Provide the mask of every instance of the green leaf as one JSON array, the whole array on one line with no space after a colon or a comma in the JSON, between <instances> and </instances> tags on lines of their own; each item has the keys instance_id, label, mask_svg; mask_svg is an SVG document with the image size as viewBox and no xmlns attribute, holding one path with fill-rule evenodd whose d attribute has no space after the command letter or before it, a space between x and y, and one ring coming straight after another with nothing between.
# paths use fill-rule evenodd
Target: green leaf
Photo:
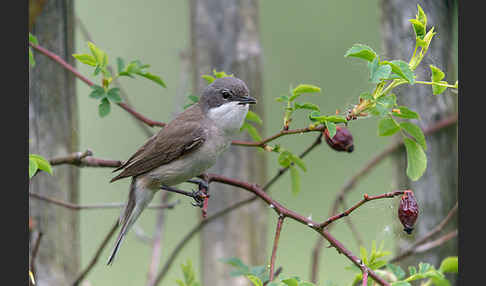
<instances>
[{"instance_id":1,"label":"green leaf","mask_svg":"<svg viewBox=\"0 0 486 286\"><path fill-rule=\"evenodd\" d=\"M95 76L99 74L102 70L101 66L99 65L97 65L94 71L93 75L95 75Z\"/></svg>"},{"instance_id":2,"label":"green leaf","mask_svg":"<svg viewBox=\"0 0 486 286\"><path fill-rule=\"evenodd\" d=\"M406 274L404 270L398 265L390 264L390 263L385 266L396 276L398 280L400 280L404 278Z\"/></svg>"},{"instance_id":3,"label":"green leaf","mask_svg":"<svg viewBox=\"0 0 486 286\"><path fill-rule=\"evenodd\" d=\"M33 53L31 48L29 47L28 51L29 53L29 63L33 68L35 65L35 61Z\"/></svg>"},{"instance_id":4,"label":"green leaf","mask_svg":"<svg viewBox=\"0 0 486 286\"><path fill-rule=\"evenodd\" d=\"M308 102L302 103L295 102L294 106L296 110L298 109L302 109L311 110L320 111L320 107L318 105L311 103Z\"/></svg>"},{"instance_id":5,"label":"green leaf","mask_svg":"<svg viewBox=\"0 0 486 286\"><path fill-rule=\"evenodd\" d=\"M360 246L360 257L364 264L367 264L368 262L368 254L366 248L362 246Z\"/></svg>"},{"instance_id":6,"label":"green leaf","mask_svg":"<svg viewBox=\"0 0 486 286\"><path fill-rule=\"evenodd\" d=\"M201 77L206 80L208 84L210 84L216 79L212 76L208 75L202 75Z\"/></svg>"},{"instance_id":7,"label":"green leaf","mask_svg":"<svg viewBox=\"0 0 486 286\"><path fill-rule=\"evenodd\" d=\"M245 276L251 281L253 285L258 286L263 286L263 284L261 280L259 280L261 279L255 276L250 274L250 275Z\"/></svg>"},{"instance_id":8,"label":"green leaf","mask_svg":"<svg viewBox=\"0 0 486 286\"><path fill-rule=\"evenodd\" d=\"M426 15L423 10L421 6L418 4L417 3L417 7L418 13L417 11L416 19L420 22L425 26L427 25L427 19Z\"/></svg>"},{"instance_id":9,"label":"green leaf","mask_svg":"<svg viewBox=\"0 0 486 286\"><path fill-rule=\"evenodd\" d=\"M289 167L291 163L291 161L288 154L291 152L286 151L282 151L279 156L278 158L278 162L281 166L285 168L285 167Z\"/></svg>"},{"instance_id":10,"label":"green leaf","mask_svg":"<svg viewBox=\"0 0 486 286\"><path fill-rule=\"evenodd\" d=\"M92 54L99 65L102 66L104 61L105 53L100 49L93 43L88 41L87 43L90 49Z\"/></svg>"},{"instance_id":11,"label":"green leaf","mask_svg":"<svg viewBox=\"0 0 486 286\"><path fill-rule=\"evenodd\" d=\"M377 57L377 55L371 47L361 44L355 44L345 53L344 57L354 57L363 59L371 62L372 61Z\"/></svg>"},{"instance_id":12,"label":"green leaf","mask_svg":"<svg viewBox=\"0 0 486 286\"><path fill-rule=\"evenodd\" d=\"M91 86L92 92L88 95L92 98L97 99L101 98L105 96L105 89L102 87L98 85L93 85Z\"/></svg>"},{"instance_id":13,"label":"green leaf","mask_svg":"<svg viewBox=\"0 0 486 286\"><path fill-rule=\"evenodd\" d=\"M125 64L123 59L119 57L117 57L117 67L118 73L124 72L123 71L125 67Z\"/></svg>"},{"instance_id":14,"label":"green leaf","mask_svg":"<svg viewBox=\"0 0 486 286\"><path fill-rule=\"evenodd\" d=\"M388 79L390 76L392 69L390 65L380 65L376 66L375 64L372 64L372 67L370 77L370 81L375 84L379 83L382 79ZM377 57L374 61L378 59Z\"/></svg>"},{"instance_id":15,"label":"green leaf","mask_svg":"<svg viewBox=\"0 0 486 286\"><path fill-rule=\"evenodd\" d=\"M397 125L396 121L391 118L387 117L386 118L382 118L379 122L378 127L378 134L381 136L388 136L392 135L401 129L399 125Z\"/></svg>"},{"instance_id":16,"label":"green leaf","mask_svg":"<svg viewBox=\"0 0 486 286\"><path fill-rule=\"evenodd\" d=\"M373 100L373 96L368 92L364 92L360 94L360 99L365 100Z\"/></svg>"},{"instance_id":17,"label":"green leaf","mask_svg":"<svg viewBox=\"0 0 486 286\"><path fill-rule=\"evenodd\" d=\"M297 195L300 191L300 176L299 172L295 166L289 165L291 178L292 193L293 195Z\"/></svg>"},{"instance_id":18,"label":"green leaf","mask_svg":"<svg viewBox=\"0 0 486 286\"><path fill-rule=\"evenodd\" d=\"M417 39L419 39L423 40L426 33L426 28L419 20L415 19L409 19L409 22L411 22Z\"/></svg>"},{"instance_id":19,"label":"green leaf","mask_svg":"<svg viewBox=\"0 0 486 286\"><path fill-rule=\"evenodd\" d=\"M393 94L391 94L387 96L382 96L377 99L375 107L370 109L370 110L374 115L383 116L387 114L389 109L396 105L396 96Z\"/></svg>"},{"instance_id":20,"label":"green leaf","mask_svg":"<svg viewBox=\"0 0 486 286\"><path fill-rule=\"evenodd\" d=\"M336 115L332 115L330 116L326 116L326 120L330 122L339 123L343 123L347 122L346 118L343 116Z\"/></svg>"},{"instance_id":21,"label":"green leaf","mask_svg":"<svg viewBox=\"0 0 486 286\"><path fill-rule=\"evenodd\" d=\"M405 281L395 281L397 282L393 282L392 281L391 286L412 286L411 284Z\"/></svg>"},{"instance_id":22,"label":"green leaf","mask_svg":"<svg viewBox=\"0 0 486 286\"><path fill-rule=\"evenodd\" d=\"M305 84L300 84L295 88L293 89L292 94L293 94L290 98L289 100L292 101L302 94L307 93L317 93L321 92L321 89L318 87L313 85Z\"/></svg>"},{"instance_id":23,"label":"green leaf","mask_svg":"<svg viewBox=\"0 0 486 286\"><path fill-rule=\"evenodd\" d=\"M289 159L294 163L300 167L305 173L307 170L306 166L303 160L299 157L289 152Z\"/></svg>"},{"instance_id":24,"label":"green leaf","mask_svg":"<svg viewBox=\"0 0 486 286\"><path fill-rule=\"evenodd\" d=\"M108 90L107 94L107 98L112 102L114 103L118 103L122 102L122 98L121 98L119 93L120 89L118 88L113 88L109 90Z\"/></svg>"},{"instance_id":25,"label":"green leaf","mask_svg":"<svg viewBox=\"0 0 486 286\"><path fill-rule=\"evenodd\" d=\"M223 71L217 72L216 69L213 69L213 75L217 78L232 77L233 77L233 74L229 75L227 74Z\"/></svg>"},{"instance_id":26,"label":"green leaf","mask_svg":"<svg viewBox=\"0 0 486 286\"><path fill-rule=\"evenodd\" d=\"M417 142L425 150L427 150L426 140L421 128L418 126L412 123L408 122L402 122L401 124L400 122L400 127L413 137Z\"/></svg>"},{"instance_id":27,"label":"green leaf","mask_svg":"<svg viewBox=\"0 0 486 286\"><path fill-rule=\"evenodd\" d=\"M425 154L421 146L413 140L408 138L404 138L404 143L406 148L407 154L407 167L406 172L408 176L411 180L416 181L422 176L425 171L427 163L427 159Z\"/></svg>"},{"instance_id":28,"label":"green leaf","mask_svg":"<svg viewBox=\"0 0 486 286\"><path fill-rule=\"evenodd\" d=\"M29 157L29 161L32 160L36 162L37 168L50 174L51 176L53 172L52 169L52 168L48 160L41 156L36 154L30 154ZM30 168L30 164L29 162L29 166Z\"/></svg>"},{"instance_id":29,"label":"green leaf","mask_svg":"<svg viewBox=\"0 0 486 286\"><path fill-rule=\"evenodd\" d=\"M440 268L439 266L439 271L443 273L458 273L458 257L456 256L452 257L448 257L444 259L441 263Z\"/></svg>"},{"instance_id":30,"label":"green leaf","mask_svg":"<svg viewBox=\"0 0 486 286\"><path fill-rule=\"evenodd\" d=\"M392 111L393 116L404 118L413 119L420 119L420 118L419 114L409 109L408 107L404 106L397 106L395 109L399 111Z\"/></svg>"},{"instance_id":31,"label":"green leaf","mask_svg":"<svg viewBox=\"0 0 486 286\"><path fill-rule=\"evenodd\" d=\"M447 88L447 86L445 86L433 84L432 86L433 94L434 95L438 95L444 92ZM436 83L445 84L449 84L445 81L440 81Z\"/></svg>"},{"instance_id":32,"label":"green leaf","mask_svg":"<svg viewBox=\"0 0 486 286\"><path fill-rule=\"evenodd\" d=\"M430 65L431 75L431 81L434 82L438 82L442 80L445 76L444 72L442 71L437 67L433 65Z\"/></svg>"},{"instance_id":33,"label":"green leaf","mask_svg":"<svg viewBox=\"0 0 486 286\"><path fill-rule=\"evenodd\" d=\"M166 88L166 85L160 77L152 74L148 72L143 73L141 72L136 72L136 74L137 74L148 79L153 81L157 83L163 87Z\"/></svg>"},{"instance_id":34,"label":"green leaf","mask_svg":"<svg viewBox=\"0 0 486 286\"><path fill-rule=\"evenodd\" d=\"M416 274L417 272L416 268L414 267L416 266L410 266L408 267L409 273L410 277L411 276Z\"/></svg>"},{"instance_id":35,"label":"green leaf","mask_svg":"<svg viewBox=\"0 0 486 286\"><path fill-rule=\"evenodd\" d=\"M82 63L86 64L90 66L97 66L97 63L95 58L94 57L94 56L87 54L73 54L72 56Z\"/></svg>"},{"instance_id":36,"label":"green leaf","mask_svg":"<svg viewBox=\"0 0 486 286\"><path fill-rule=\"evenodd\" d=\"M286 102L290 100L290 98L286 95L281 95L281 96L274 99L278 102Z\"/></svg>"},{"instance_id":37,"label":"green leaf","mask_svg":"<svg viewBox=\"0 0 486 286\"><path fill-rule=\"evenodd\" d=\"M250 124L246 122L244 122L241 127L240 131L247 130L247 131L254 141L261 141L262 139L259 133L255 127Z\"/></svg>"},{"instance_id":38,"label":"green leaf","mask_svg":"<svg viewBox=\"0 0 486 286\"><path fill-rule=\"evenodd\" d=\"M294 278L289 278L281 281L284 283L288 286L298 286L298 280Z\"/></svg>"},{"instance_id":39,"label":"green leaf","mask_svg":"<svg viewBox=\"0 0 486 286\"><path fill-rule=\"evenodd\" d=\"M29 155L29 179L31 179L35 174L38 169L38 164L37 166L36 160L31 159Z\"/></svg>"},{"instance_id":40,"label":"green leaf","mask_svg":"<svg viewBox=\"0 0 486 286\"><path fill-rule=\"evenodd\" d=\"M332 139L336 133L336 126L333 122L329 121L325 121L325 124L329 134L329 137Z\"/></svg>"},{"instance_id":41,"label":"green leaf","mask_svg":"<svg viewBox=\"0 0 486 286\"><path fill-rule=\"evenodd\" d=\"M263 122L259 115L252 111L248 111L248 112L246 116L246 120L249 121L257 123L261 125L263 124Z\"/></svg>"},{"instance_id":42,"label":"green leaf","mask_svg":"<svg viewBox=\"0 0 486 286\"><path fill-rule=\"evenodd\" d=\"M406 80L411 84L413 85L415 82L415 77L414 72L410 69L409 64L401 60L394 60L390 62L388 61L384 61L380 64L386 64L390 65L391 68L393 73L395 73L400 77Z\"/></svg>"},{"instance_id":43,"label":"green leaf","mask_svg":"<svg viewBox=\"0 0 486 286\"><path fill-rule=\"evenodd\" d=\"M195 103L197 103L199 101L199 97L194 95L188 95L187 98L188 96L189 100Z\"/></svg>"},{"instance_id":44,"label":"green leaf","mask_svg":"<svg viewBox=\"0 0 486 286\"><path fill-rule=\"evenodd\" d=\"M110 113L110 110L111 108L109 100L106 97L101 99L101 103L99 105L99 113L100 117L104 117Z\"/></svg>"},{"instance_id":45,"label":"green leaf","mask_svg":"<svg viewBox=\"0 0 486 286\"><path fill-rule=\"evenodd\" d=\"M36 37L37 36L32 35L29 31L28 40L29 38L29 43L31 43L35 45L38 45L38 41Z\"/></svg>"}]
</instances>

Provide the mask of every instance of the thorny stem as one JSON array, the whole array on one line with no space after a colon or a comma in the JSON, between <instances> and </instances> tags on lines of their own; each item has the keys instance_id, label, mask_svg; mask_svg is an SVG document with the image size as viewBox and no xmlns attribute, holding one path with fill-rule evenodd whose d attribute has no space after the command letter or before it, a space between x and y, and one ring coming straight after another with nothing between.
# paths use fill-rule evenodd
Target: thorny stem
<instances>
[{"instance_id":1,"label":"thorny stem","mask_svg":"<svg viewBox=\"0 0 486 286\"><path fill-rule=\"evenodd\" d=\"M285 217L283 216L279 216L278 218L275 236L274 240L272 253L270 267L270 272L269 270L270 275L269 280L270 282L273 281L274 277L274 271L276 256L277 248L281 230L282 229L282 225Z\"/></svg>"}]
</instances>

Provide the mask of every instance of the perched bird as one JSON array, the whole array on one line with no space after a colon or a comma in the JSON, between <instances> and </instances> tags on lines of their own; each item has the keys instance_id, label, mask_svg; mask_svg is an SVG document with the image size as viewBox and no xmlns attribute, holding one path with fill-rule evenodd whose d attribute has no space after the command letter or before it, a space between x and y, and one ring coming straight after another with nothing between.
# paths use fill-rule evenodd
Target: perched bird
<instances>
[{"instance_id":1,"label":"perched bird","mask_svg":"<svg viewBox=\"0 0 486 286\"><path fill-rule=\"evenodd\" d=\"M249 96L249 90L243 81L234 77L224 77L215 80L203 90L198 102L181 113L166 126L153 136L126 161L113 172L123 170L109 182L132 176L127 205L120 215L119 222L122 226L118 236L113 250L108 260L108 266L112 263L126 234L143 210L150 202L156 192L164 186L169 187L186 181L201 174L215 163L217 158L229 147L233 138L240 130L249 109L249 104L255 104L257 100Z\"/></svg>"}]
</instances>

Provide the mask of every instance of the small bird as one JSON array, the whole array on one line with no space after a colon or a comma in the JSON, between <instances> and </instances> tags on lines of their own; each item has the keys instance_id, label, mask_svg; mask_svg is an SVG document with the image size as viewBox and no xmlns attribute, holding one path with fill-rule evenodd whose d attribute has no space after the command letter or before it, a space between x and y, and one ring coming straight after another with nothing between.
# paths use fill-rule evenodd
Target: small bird
<instances>
[{"instance_id":1,"label":"small bird","mask_svg":"<svg viewBox=\"0 0 486 286\"><path fill-rule=\"evenodd\" d=\"M215 80L203 90L198 102L181 113L156 134L147 140L132 156L113 172L123 170L109 182L113 182L126 177L132 177L128 199L127 203L119 218L119 222L122 226L107 264L111 265L125 236L146 206L150 203L155 193L163 187L168 187L182 183L201 174L215 164L216 160L230 145L233 138L240 130L249 109L249 104L256 104L256 99L249 96L249 90L243 81L234 77L224 77Z\"/></svg>"}]
</instances>

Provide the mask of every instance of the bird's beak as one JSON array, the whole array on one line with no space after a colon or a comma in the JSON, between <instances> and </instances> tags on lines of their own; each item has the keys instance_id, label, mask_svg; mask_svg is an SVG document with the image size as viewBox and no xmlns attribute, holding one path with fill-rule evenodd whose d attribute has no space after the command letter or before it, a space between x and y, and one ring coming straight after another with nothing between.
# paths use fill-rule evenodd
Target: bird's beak
<instances>
[{"instance_id":1,"label":"bird's beak","mask_svg":"<svg viewBox=\"0 0 486 286\"><path fill-rule=\"evenodd\" d=\"M258 101L254 98L249 96L247 97L241 97L237 98L237 101L239 101L238 105L239 104L256 104L257 102Z\"/></svg>"}]
</instances>

